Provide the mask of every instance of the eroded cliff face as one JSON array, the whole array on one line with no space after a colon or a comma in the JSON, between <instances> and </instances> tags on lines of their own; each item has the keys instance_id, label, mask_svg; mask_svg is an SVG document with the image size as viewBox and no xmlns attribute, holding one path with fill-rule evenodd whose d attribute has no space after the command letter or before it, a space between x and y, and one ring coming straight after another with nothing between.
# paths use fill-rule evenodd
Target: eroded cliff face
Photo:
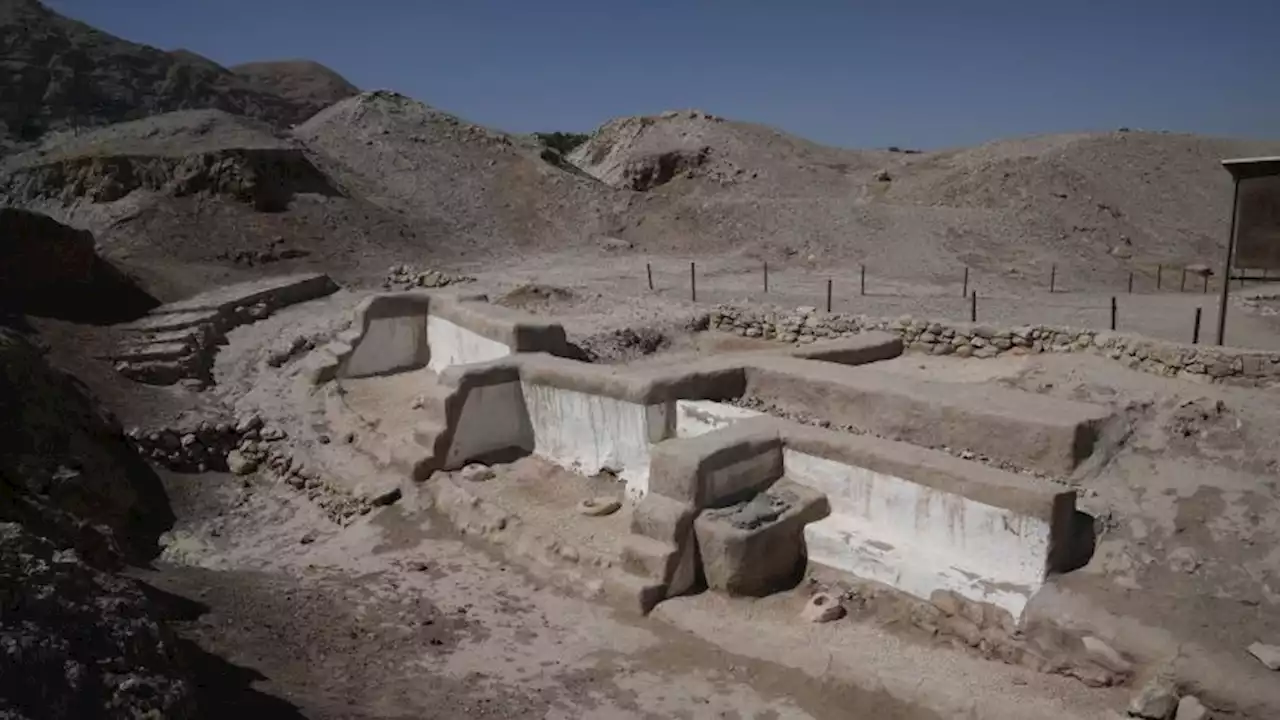
<instances>
[{"instance_id":1,"label":"eroded cliff face","mask_svg":"<svg viewBox=\"0 0 1280 720\"><path fill-rule=\"evenodd\" d=\"M262 211L279 211L286 208L295 193L339 194L323 174L312 165L301 150L289 148L267 149L226 149L185 156L135 156L125 155L64 157L15 168L0 180L0 199L15 205L51 201L68 205L80 202L107 203L118 201L137 191L150 191L181 197L202 193L226 196Z\"/></svg>"}]
</instances>

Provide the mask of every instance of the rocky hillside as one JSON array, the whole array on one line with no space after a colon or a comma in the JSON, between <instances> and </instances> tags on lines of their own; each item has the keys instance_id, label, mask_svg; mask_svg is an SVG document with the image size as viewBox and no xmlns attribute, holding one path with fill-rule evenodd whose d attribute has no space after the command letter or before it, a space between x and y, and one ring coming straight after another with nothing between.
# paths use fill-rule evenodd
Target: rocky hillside
<instances>
[{"instance_id":1,"label":"rocky hillside","mask_svg":"<svg viewBox=\"0 0 1280 720\"><path fill-rule=\"evenodd\" d=\"M765 257L813 257L816 262L866 262L881 273L903 277L953 277L963 264L988 273L1015 275L1040 272L1053 263L1091 276L1073 275L1086 284L1157 264L1213 261L1224 238L1231 182L1218 163L1224 157L1274 152L1280 145L1156 133L1122 132L1018 139L947 152L855 151L821 146L762 126L724 120L697 110L610 121L570 155L570 161L610 185L645 192L620 235L636 245L661 251L732 250Z\"/></svg>"},{"instance_id":2,"label":"rocky hillside","mask_svg":"<svg viewBox=\"0 0 1280 720\"><path fill-rule=\"evenodd\" d=\"M118 421L74 378L49 366L39 349L18 333L0 326L0 431L6 439L0 451L0 521L18 522L61 547L74 549L95 566L110 567L121 560L147 560L156 553L156 540L173 519L158 479L126 441Z\"/></svg>"},{"instance_id":3,"label":"rocky hillside","mask_svg":"<svg viewBox=\"0 0 1280 720\"><path fill-rule=\"evenodd\" d=\"M125 562L146 562L156 555L159 534L170 527L173 517L158 478L125 441L120 425L76 379L51 367L35 345L18 333L0 325L0 458L0 607L0 718L194 717L195 692L176 641L136 582L112 574Z\"/></svg>"},{"instance_id":4,"label":"rocky hillside","mask_svg":"<svg viewBox=\"0 0 1280 720\"><path fill-rule=\"evenodd\" d=\"M284 98L299 108L307 117L334 103L359 93L359 89L333 70L313 61L302 59L258 62L235 65L228 69L247 81L252 87Z\"/></svg>"},{"instance_id":5,"label":"rocky hillside","mask_svg":"<svg viewBox=\"0 0 1280 720\"><path fill-rule=\"evenodd\" d=\"M629 197L573 169L562 168L541 143L478 126L395 93L380 91L361 94L325 109L296 129L296 136L314 150L332 159L344 185L380 204L416 220L437 223L449 230L451 250L463 256L493 255L515 248L526 250L561 249L607 233L616 214L626 208Z\"/></svg>"},{"instance_id":6,"label":"rocky hillside","mask_svg":"<svg viewBox=\"0 0 1280 720\"><path fill-rule=\"evenodd\" d=\"M380 271L411 247L419 255L436 241L429 222L412 223L352 194L334 181L323 159L286 134L251 119L214 110L194 110L165 114L80 133L51 133L36 147L0 160L0 203L45 213L61 221L93 231L107 260L125 264L213 265L240 271L283 271L318 264L356 273L366 260ZM221 279L206 269L184 271L194 282L174 289L176 294L191 293Z\"/></svg>"},{"instance_id":7,"label":"rocky hillside","mask_svg":"<svg viewBox=\"0 0 1280 720\"><path fill-rule=\"evenodd\" d=\"M288 87L281 72L274 73L281 82L264 82L261 74L239 75L201 56L186 51L170 52L126 41L55 13L36 0L0 0L0 62L6 69L6 81L0 84L0 150L29 144L50 130L95 127L170 111L199 108L219 109L282 126L300 121L314 113L323 97L313 83L298 88ZM311 69L310 77L321 74Z\"/></svg>"}]
</instances>

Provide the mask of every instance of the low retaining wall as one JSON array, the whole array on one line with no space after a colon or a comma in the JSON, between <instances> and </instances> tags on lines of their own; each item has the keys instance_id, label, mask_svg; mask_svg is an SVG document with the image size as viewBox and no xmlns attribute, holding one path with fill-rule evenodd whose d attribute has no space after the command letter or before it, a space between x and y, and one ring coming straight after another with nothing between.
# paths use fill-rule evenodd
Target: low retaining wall
<instances>
[{"instance_id":1,"label":"low retaining wall","mask_svg":"<svg viewBox=\"0 0 1280 720\"><path fill-rule=\"evenodd\" d=\"M364 377L426 367L438 372L452 366L487 362L522 352L543 352L555 355L570 355L571 349L560 325L487 303L483 295L459 296L421 291L378 294L365 299L357 307L351 329L341 334L326 350L331 359L314 369L313 382L318 384L337 377Z\"/></svg>"},{"instance_id":2,"label":"low retaining wall","mask_svg":"<svg viewBox=\"0 0 1280 720\"><path fill-rule=\"evenodd\" d=\"M650 493L636 509L644 517L654 513L670 518L690 517L689 523L634 524L633 532L660 544L636 542L634 552L662 550L665 561L656 566L671 571L688 563L687 554L697 558L692 519L706 508L720 507L786 483L818 492L825 500L823 513L803 515L803 553L809 562L882 583L927 601L947 592L1006 611L1016 620L1050 574L1075 568L1083 552L1076 525L1075 493L1047 482L1008 473L908 444L814 428L768 417L756 417L690 438L666 441L654 448ZM672 575L648 578L661 592L650 590L651 601L684 591L687 585ZM784 563L758 570L774 579L787 577ZM718 563L722 560L704 556L701 563ZM632 568L654 567L637 561Z\"/></svg>"},{"instance_id":3,"label":"low retaining wall","mask_svg":"<svg viewBox=\"0 0 1280 720\"><path fill-rule=\"evenodd\" d=\"M528 436L507 445L530 450L575 472L588 475L607 470L626 480L629 495L638 499L648 492L649 446L667 438L696 436L760 414L718 401L749 397L783 408L800 408L837 425L848 425L878 436L933 447L972 452L1013 467L1058 476L1070 474L1093 450L1111 413L1105 407L1050 398L1020 391L984 388L964 384L919 382L865 368L781 356L777 353L744 353L675 367L627 368L594 365L545 355L522 354L491 363L454 366L440 376L441 384L461 389L475 378L493 373L496 367L506 367L511 375L505 382L519 384L519 403L513 386L500 394L508 410L490 409L494 417L519 414L528 418ZM476 456L476 442L458 440L463 444L437 456L446 468ZM825 350L841 357L840 342ZM465 392L461 392L459 409L469 405ZM494 437L507 433L478 426ZM498 403L494 390L483 402Z\"/></svg>"},{"instance_id":4,"label":"low retaining wall","mask_svg":"<svg viewBox=\"0 0 1280 720\"><path fill-rule=\"evenodd\" d=\"M487 362L451 366L439 375L439 396L425 398L425 413L439 419L424 422L418 433L421 444L432 449L431 458L418 464L413 476L423 479L433 468L451 469L487 453L505 449L527 450L576 472L589 475L606 470L625 480L628 495L637 499L647 494L651 445L665 439L692 432L687 407L682 412L679 401L722 400L741 396L745 389L745 366L779 353L739 353L729 358L710 359L679 367L628 368L594 365L552 355L523 353ZM885 335L869 334L852 340L812 348L822 356L845 362L869 362L901 353L900 341ZM472 418L492 417L495 422L467 421Z\"/></svg>"},{"instance_id":5,"label":"low retaining wall","mask_svg":"<svg viewBox=\"0 0 1280 720\"><path fill-rule=\"evenodd\" d=\"M169 385L185 379L212 384L211 372L217 348L225 343L226 333L235 327L268 317L279 308L329 295L339 288L327 275L311 273L276 277L227 286L153 309L144 318L120 327L128 332L121 348L105 358L114 361L118 372L132 379L150 384Z\"/></svg>"},{"instance_id":6,"label":"low retaining wall","mask_svg":"<svg viewBox=\"0 0 1280 720\"><path fill-rule=\"evenodd\" d=\"M1023 468L1055 475L1066 475L1091 454L1105 424L1113 415L1106 407L1058 399L1017 390L968 384L920 381L866 367L852 367L775 357L754 363L746 369L746 394L784 409L805 411L835 424L850 425L876 435L930 447L947 447L967 450Z\"/></svg>"},{"instance_id":7,"label":"low retaining wall","mask_svg":"<svg viewBox=\"0 0 1280 720\"><path fill-rule=\"evenodd\" d=\"M1173 343L1130 334L1053 326L1024 326L1003 329L981 324L926 320L907 316L894 319L818 312L810 308L788 311L719 306L710 314L710 329L804 346L828 338L849 338L868 331L888 332L900 337L909 351L938 355L981 358L1051 352L1085 352L1114 359L1129 368L1158 375L1204 382L1229 382L1268 386L1280 383L1280 352Z\"/></svg>"}]
</instances>

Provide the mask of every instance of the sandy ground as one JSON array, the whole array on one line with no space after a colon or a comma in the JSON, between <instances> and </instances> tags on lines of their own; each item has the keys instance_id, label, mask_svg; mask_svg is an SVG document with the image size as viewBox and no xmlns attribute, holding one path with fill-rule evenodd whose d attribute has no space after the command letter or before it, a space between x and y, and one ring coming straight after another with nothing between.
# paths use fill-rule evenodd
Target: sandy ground
<instances>
[{"instance_id":1,"label":"sandy ground","mask_svg":"<svg viewBox=\"0 0 1280 720\"><path fill-rule=\"evenodd\" d=\"M887 698L844 687L821 687L801 672L731 653L656 621L621 617L605 606L562 594L454 536L410 502L394 506L342 530L324 520L306 501L277 487L223 475L166 476L179 521L156 568L139 576L170 595L181 634L205 652L233 665L238 687L207 686L216 693L216 709L229 713L269 710L277 717L342 718L819 718L853 717L926 718L932 716Z\"/></svg>"}]
</instances>

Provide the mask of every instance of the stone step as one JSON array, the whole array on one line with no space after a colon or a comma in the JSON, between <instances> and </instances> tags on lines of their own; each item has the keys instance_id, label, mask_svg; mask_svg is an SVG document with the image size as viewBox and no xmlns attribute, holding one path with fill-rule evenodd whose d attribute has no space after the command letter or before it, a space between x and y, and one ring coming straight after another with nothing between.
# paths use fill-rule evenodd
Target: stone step
<instances>
[{"instance_id":1,"label":"stone step","mask_svg":"<svg viewBox=\"0 0 1280 720\"><path fill-rule=\"evenodd\" d=\"M604 592L609 601L618 606L623 610L638 615L647 615L657 603L666 597L666 588L662 583L617 569L608 570L603 579Z\"/></svg>"},{"instance_id":2,"label":"stone step","mask_svg":"<svg viewBox=\"0 0 1280 720\"><path fill-rule=\"evenodd\" d=\"M684 542L692 532L694 517L696 513L691 506L655 493L651 493L635 506L631 521L631 533L661 541L674 546Z\"/></svg>"},{"instance_id":3,"label":"stone step","mask_svg":"<svg viewBox=\"0 0 1280 720\"><path fill-rule=\"evenodd\" d=\"M622 568L628 572L642 577L664 583L673 568L678 548L667 542L635 534L631 534L624 538L621 556Z\"/></svg>"}]
</instances>

